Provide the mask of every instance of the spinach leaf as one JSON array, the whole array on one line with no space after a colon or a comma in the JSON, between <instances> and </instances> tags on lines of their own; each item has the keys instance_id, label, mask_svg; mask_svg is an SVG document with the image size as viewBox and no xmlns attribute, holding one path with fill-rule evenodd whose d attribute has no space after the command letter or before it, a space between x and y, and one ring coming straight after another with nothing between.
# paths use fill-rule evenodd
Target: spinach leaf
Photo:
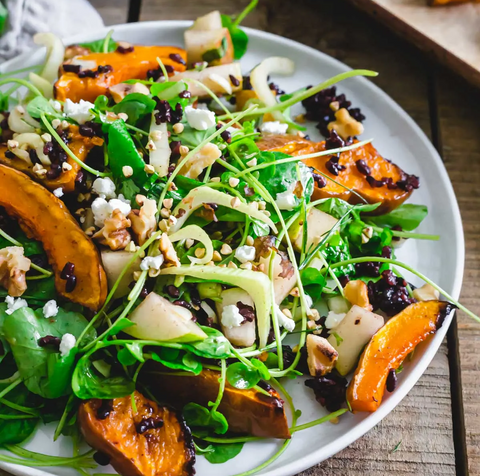
<instances>
[{"instance_id":1,"label":"spinach leaf","mask_svg":"<svg viewBox=\"0 0 480 476\"><path fill-rule=\"evenodd\" d=\"M108 97L104 95L100 95L95 99L94 104L95 109L100 112L105 112L109 109L108 107L109 101Z\"/></svg>"},{"instance_id":2,"label":"spinach leaf","mask_svg":"<svg viewBox=\"0 0 480 476\"><path fill-rule=\"evenodd\" d=\"M347 212L351 211L354 217L359 217L359 213L364 212L369 212L373 211L379 207L381 203L369 204L362 204L352 205L345 201L341 199L337 198L330 198L326 199L316 207L320 210L333 216L339 219L343 217Z\"/></svg>"},{"instance_id":3,"label":"spinach leaf","mask_svg":"<svg viewBox=\"0 0 480 476\"><path fill-rule=\"evenodd\" d=\"M198 404L192 402L185 405L182 412L188 426L200 428L211 429L218 434L225 434L228 430L228 423L224 415L216 410L210 410Z\"/></svg>"},{"instance_id":4,"label":"spinach leaf","mask_svg":"<svg viewBox=\"0 0 480 476\"><path fill-rule=\"evenodd\" d=\"M215 132L215 127L212 127L206 130L200 130L194 129L188 124L184 124L184 129L182 133L177 135L173 134L171 136L172 141L180 141L184 144L189 146L192 149L196 147L201 143L208 137Z\"/></svg>"},{"instance_id":5,"label":"spinach leaf","mask_svg":"<svg viewBox=\"0 0 480 476\"><path fill-rule=\"evenodd\" d=\"M326 279L318 269L311 267L309 268L304 268L301 272L301 280L305 290L312 298L314 302L318 301L326 284Z\"/></svg>"},{"instance_id":6,"label":"spinach leaf","mask_svg":"<svg viewBox=\"0 0 480 476\"><path fill-rule=\"evenodd\" d=\"M34 432L39 419L34 417L31 418L0 419L0 448L8 444L17 444L21 443L26 439ZM6 399L19 405L24 406L30 406L32 399L30 393L22 383L17 387L8 393ZM13 409L6 405L0 404L0 413L4 415L21 416L25 416L26 414ZM1 385L0 390L4 389L7 385Z\"/></svg>"},{"instance_id":7,"label":"spinach leaf","mask_svg":"<svg viewBox=\"0 0 480 476\"><path fill-rule=\"evenodd\" d=\"M399 207L388 214L368 217L368 222L380 226L388 226L390 227L399 226L406 231L412 231L418 227L423 220L428 214L428 209L426 205L404 204Z\"/></svg>"},{"instance_id":8,"label":"spinach leaf","mask_svg":"<svg viewBox=\"0 0 480 476\"><path fill-rule=\"evenodd\" d=\"M330 239L326 247L321 250L328 264L331 264L346 260L351 259L351 254L347 242L343 240L339 233L335 233ZM341 277L347 275L352 274L356 271L354 267L352 264L345 266L334 269L334 273L337 277Z\"/></svg>"},{"instance_id":9,"label":"spinach leaf","mask_svg":"<svg viewBox=\"0 0 480 476\"><path fill-rule=\"evenodd\" d=\"M29 308L22 308L5 317L3 327L5 337L10 345L20 374L27 388L33 393L46 398L57 398L70 393L70 384L78 348L74 347L68 354L62 357L58 351L48 346L42 348L38 343L39 338L51 335L60 338L68 332L78 338L88 323L84 317L80 314L59 309L57 317L46 319L41 310L35 312ZM93 339L96 331L92 328L86 337L87 341Z\"/></svg>"},{"instance_id":10,"label":"spinach leaf","mask_svg":"<svg viewBox=\"0 0 480 476\"><path fill-rule=\"evenodd\" d=\"M204 455L205 458L212 464L221 464L226 462L236 457L243 449L244 443L229 443L227 444L210 444L205 448L199 448L199 453Z\"/></svg>"},{"instance_id":11,"label":"spinach leaf","mask_svg":"<svg viewBox=\"0 0 480 476\"><path fill-rule=\"evenodd\" d=\"M37 96L30 101L27 106L27 112L34 118L40 118L41 114L44 113L49 116L57 117L58 118L63 118L62 114L55 110L49 100L41 96Z\"/></svg>"},{"instance_id":12,"label":"spinach leaf","mask_svg":"<svg viewBox=\"0 0 480 476\"><path fill-rule=\"evenodd\" d=\"M90 42L78 44L81 46L89 49L91 53L103 53L103 49L105 41L105 39L101 39ZM117 44L114 40L110 38L108 44L107 52L111 52L115 51L118 45Z\"/></svg>"},{"instance_id":13,"label":"spinach leaf","mask_svg":"<svg viewBox=\"0 0 480 476\"><path fill-rule=\"evenodd\" d=\"M195 375L199 375L204 367L196 356L190 352L179 349L168 348L166 347L162 347L158 350L152 352L151 356L153 360L159 362L166 367L173 369L183 370L189 372L191 372Z\"/></svg>"},{"instance_id":14,"label":"spinach leaf","mask_svg":"<svg viewBox=\"0 0 480 476\"><path fill-rule=\"evenodd\" d=\"M255 369L250 368L242 362L236 362L228 366L227 371L227 380L229 384L236 388L241 389L249 389L255 386L261 379L259 372Z\"/></svg>"},{"instance_id":15,"label":"spinach leaf","mask_svg":"<svg viewBox=\"0 0 480 476\"><path fill-rule=\"evenodd\" d=\"M45 302L49 300L54 299L58 296L55 287L55 280L54 275L48 278L30 281L27 281L28 288L22 296L22 298L27 300L32 306L35 305L41 306ZM0 289L0 298L6 297L9 293L4 289Z\"/></svg>"},{"instance_id":16,"label":"spinach leaf","mask_svg":"<svg viewBox=\"0 0 480 476\"><path fill-rule=\"evenodd\" d=\"M358 250L357 254L366 255L381 255L383 247L391 244L393 233L387 228L382 229L381 231L373 230L372 235L366 243L363 243L362 238L364 230L369 226L359 219L356 219L347 225L343 233L348 239L349 243L353 245Z\"/></svg>"},{"instance_id":17,"label":"spinach leaf","mask_svg":"<svg viewBox=\"0 0 480 476\"><path fill-rule=\"evenodd\" d=\"M124 181L126 178L123 172L123 167L128 166L132 167L133 171L132 179L137 185L141 186L148 181L148 177L144 169L146 164L140 155L128 130L125 124L122 120L117 120L111 123L104 123L103 127L105 128L108 134L108 152L110 163L110 167L113 175L117 180Z\"/></svg>"},{"instance_id":18,"label":"spinach leaf","mask_svg":"<svg viewBox=\"0 0 480 476\"><path fill-rule=\"evenodd\" d=\"M43 247L41 242L28 238L22 230L18 227L13 229L15 230L11 234L13 238L20 242L24 249L24 256L30 256L44 253ZM11 242L0 236L0 249L11 246L15 246Z\"/></svg>"},{"instance_id":19,"label":"spinach leaf","mask_svg":"<svg viewBox=\"0 0 480 476\"><path fill-rule=\"evenodd\" d=\"M222 22L222 26L228 29L232 40L234 51L234 58L237 60L241 59L247 51L248 43L249 40L247 34L240 28L234 24L231 17L226 15L221 15Z\"/></svg>"},{"instance_id":20,"label":"spinach leaf","mask_svg":"<svg viewBox=\"0 0 480 476\"><path fill-rule=\"evenodd\" d=\"M122 101L118 103L112 108L113 112L117 114L122 113L126 113L128 117L127 123L134 125L142 118L153 111L156 105L155 101L146 95L138 93L132 93L125 96Z\"/></svg>"},{"instance_id":21,"label":"spinach leaf","mask_svg":"<svg viewBox=\"0 0 480 476\"><path fill-rule=\"evenodd\" d=\"M215 359L222 359L232 357L231 346L229 342L219 330L204 326L200 326L203 331L207 334L207 338L199 342L188 344L184 344L184 347L201 357Z\"/></svg>"}]
</instances>

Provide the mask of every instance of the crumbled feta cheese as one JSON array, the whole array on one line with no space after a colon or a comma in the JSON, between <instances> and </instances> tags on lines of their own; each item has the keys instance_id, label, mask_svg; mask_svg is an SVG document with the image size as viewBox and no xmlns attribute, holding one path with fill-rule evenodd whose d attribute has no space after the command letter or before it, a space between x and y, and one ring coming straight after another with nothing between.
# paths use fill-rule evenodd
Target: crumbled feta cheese
<instances>
[{"instance_id":1,"label":"crumbled feta cheese","mask_svg":"<svg viewBox=\"0 0 480 476\"><path fill-rule=\"evenodd\" d=\"M206 103L204 103L198 102L196 108L199 110L209 110L209 109Z\"/></svg>"},{"instance_id":2,"label":"crumbled feta cheese","mask_svg":"<svg viewBox=\"0 0 480 476\"><path fill-rule=\"evenodd\" d=\"M149 271L147 270L152 269L159 270L164 261L164 257L162 253L159 255L154 257L148 256L143 259L140 265L140 269L144 271Z\"/></svg>"},{"instance_id":3,"label":"crumbled feta cheese","mask_svg":"<svg viewBox=\"0 0 480 476\"><path fill-rule=\"evenodd\" d=\"M50 99L50 101L49 101L53 108L55 110L59 112L63 111L62 110L62 104L58 101Z\"/></svg>"},{"instance_id":4,"label":"crumbled feta cheese","mask_svg":"<svg viewBox=\"0 0 480 476\"><path fill-rule=\"evenodd\" d=\"M329 311L325 322L325 326L330 329L331 329L337 326L342 321L346 314L344 313L336 313L332 311Z\"/></svg>"},{"instance_id":5,"label":"crumbled feta cheese","mask_svg":"<svg viewBox=\"0 0 480 476\"><path fill-rule=\"evenodd\" d=\"M105 219L110 218L112 213L115 209L119 209L123 215L127 216L131 210L130 202L125 200L121 195L116 199L112 199L108 202L103 198L99 197L94 200L91 207L94 218L95 225L98 227L103 227Z\"/></svg>"},{"instance_id":6,"label":"crumbled feta cheese","mask_svg":"<svg viewBox=\"0 0 480 476\"><path fill-rule=\"evenodd\" d=\"M44 305L43 310L43 314L45 318L55 317L58 313L59 309L57 304L55 300L50 300Z\"/></svg>"},{"instance_id":7,"label":"crumbled feta cheese","mask_svg":"<svg viewBox=\"0 0 480 476\"><path fill-rule=\"evenodd\" d=\"M76 337L69 333L65 333L62 337L59 348L61 356L64 357L75 347L76 343Z\"/></svg>"},{"instance_id":8,"label":"crumbled feta cheese","mask_svg":"<svg viewBox=\"0 0 480 476\"><path fill-rule=\"evenodd\" d=\"M193 129L202 130L206 130L210 128L215 126L216 122L214 112L209 110L196 108L196 109L191 106L185 106L185 113L188 123Z\"/></svg>"},{"instance_id":9,"label":"crumbled feta cheese","mask_svg":"<svg viewBox=\"0 0 480 476\"><path fill-rule=\"evenodd\" d=\"M239 309L236 305L232 304L224 307L222 313L221 320L222 326L229 328L238 327L244 322L244 317L240 314Z\"/></svg>"},{"instance_id":10,"label":"crumbled feta cheese","mask_svg":"<svg viewBox=\"0 0 480 476\"><path fill-rule=\"evenodd\" d=\"M259 128L262 133L280 134L284 134L286 133L288 128L288 124L285 124L278 121L267 121L269 122L264 122Z\"/></svg>"},{"instance_id":11,"label":"crumbled feta cheese","mask_svg":"<svg viewBox=\"0 0 480 476\"><path fill-rule=\"evenodd\" d=\"M311 297L307 294L305 294L305 304L307 308L311 308L313 304L313 301Z\"/></svg>"},{"instance_id":12,"label":"crumbled feta cheese","mask_svg":"<svg viewBox=\"0 0 480 476\"><path fill-rule=\"evenodd\" d=\"M5 299L5 303L7 304L7 310L5 310L5 313L10 315L11 314L15 311L19 309L24 307L28 307L28 304L26 300L19 298L15 299L15 298L9 295L7 295Z\"/></svg>"},{"instance_id":13,"label":"crumbled feta cheese","mask_svg":"<svg viewBox=\"0 0 480 476\"><path fill-rule=\"evenodd\" d=\"M253 261L255 258L255 247L251 246L244 245L237 248L234 255L236 259L238 259L241 263L245 263L249 261Z\"/></svg>"},{"instance_id":14,"label":"crumbled feta cheese","mask_svg":"<svg viewBox=\"0 0 480 476\"><path fill-rule=\"evenodd\" d=\"M294 207L295 209L296 203L296 198L294 194L291 190L287 190L285 191L277 194L276 197L275 201L277 205L280 210L289 210L287 211L293 210Z\"/></svg>"},{"instance_id":15,"label":"crumbled feta cheese","mask_svg":"<svg viewBox=\"0 0 480 476\"><path fill-rule=\"evenodd\" d=\"M287 330L287 331L291 332L294 330L295 326L295 321L292 319L286 316L281 310L278 305L275 305L275 315L280 326L281 326Z\"/></svg>"},{"instance_id":16,"label":"crumbled feta cheese","mask_svg":"<svg viewBox=\"0 0 480 476\"><path fill-rule=\"evenodd\" d=\"M75 103L67 98L64 105L64 115L74 120L80 124L83 124L88 121L93 119L95 116L90 111L90 109L94 108L94 104L87 101L82 100L81 99L79 103Z\"/></svg>"},{"instance_id":17,"label":"crumbled feta cheese","mask_svg":"<svg viewBox=\"0 0 480 476\"><path fill-rule=\"evenodd\" d=\"M98 194L100 197L108 199L116 198L115 185L111 178L107 177L101 179L100 177L95 179L92 185L92 192Z\"/></svg>"},{"instance_id":18,"label":"crumbled feta cheese","mask_svg":"<svg viewBox=\"0 0 480 476\"><path fill-rule=\"evenodd\" d=\"M59 188L53 190L53 194L58 198L62 197L64 194L63 190L60 186Z\"/></svg>"}]
</instances>

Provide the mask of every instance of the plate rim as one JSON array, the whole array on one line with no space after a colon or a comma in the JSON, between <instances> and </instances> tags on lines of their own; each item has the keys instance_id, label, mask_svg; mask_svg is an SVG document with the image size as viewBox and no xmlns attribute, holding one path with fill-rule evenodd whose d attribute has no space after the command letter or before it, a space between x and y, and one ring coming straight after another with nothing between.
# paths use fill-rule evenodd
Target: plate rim
<instances>
[{"instance_id":1,"label":"plate rim","mask_svg":"<svg viewBox=\"0 0 480 476\"><path fill-rule=\"evenodd\" d=\"M331 457L341 451L368 432L388 415L400 403L422 376L436 354L456 313L451 312L441 329L431 339L424 354L414 366L411 373L402 383L401 387L376 411L357 424L345 434L313 452L283 466L282 468L259 473L259 476L292 476L313 466ZM453 187L442 159L428 137L413 119L400 105L376 84L364 77L351 78L362 83L363 87L367 88L394 110L426 148L436 166L448 196L454 218L453 229L457 243L456 251L457 257L454 275L454 284L449 293L458 300L463 283L465 255L464 231L459 207ZM104 35L110 30L134 30L140 27L160 27L167 24L170 28L184 28L191 25L191 20L156 20L141 22L116 24L63 39L66 44L72 44L93 37ZM276 34L252 28L243 27L247 33L260 39L271 40L302 50L307 54L345 71L352 70L349 66L333 57L314 48ZM0 462L0 468L19 476L57 476L52 473L38 469ZM35 47L4 63L0 67L0 71L5 71L13 62L34 53Z\"/></svg>"}]
</instances>

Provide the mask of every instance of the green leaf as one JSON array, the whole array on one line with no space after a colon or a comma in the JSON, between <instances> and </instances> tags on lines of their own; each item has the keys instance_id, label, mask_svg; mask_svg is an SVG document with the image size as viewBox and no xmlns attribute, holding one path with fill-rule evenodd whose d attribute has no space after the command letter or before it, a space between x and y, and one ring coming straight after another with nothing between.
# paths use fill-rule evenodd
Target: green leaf
<instances>
[{"instance_id":1,"label":"green leaf","mask_svg":"<svg viewBox=\"0 0 480 476\"><path fill-rule=\"evenodd\" d=\"M227 371L227 380L229 384L236 388L244 390L249 389L255 386L261 379L259 371L248 366L242 362L236 362L228 366Z\"/></svg>"},{"instance_id":2,"label":"green leaf","mask_svg":"<svg viewBox=\"0 0 480 476\"><path fill-rule=\"evenodd\" d=\"M53 116L59 118L63 116L59 112L55 110L49 100L41 96L37 96L31 100L28 104L26 108L28 113L33 117L39 119L42 113L43 113L49 116Z\"/></svg>"},{"instance_id":3,"label":"green leaf","mask_svg":"<svg viewBox=\"0 0 480 476\"><path fill-rule=\"evenodd\" d=\"M351 259L351 254L347 242L343 239L337 231L329 240L327 246L322 249L321 252L324 256L328 264L331 264L346 260ZM353 265L348 265L343 267L334 269L334 272L337 277L339 277L355 273L355 269Z\"/></svg>"},{"instance_id":4,"label":"green leaf","mask_svg":"<svg viewBox=\"0 0 480 476\"><path fill-rule=\"evenodd\" d=\"M152 352L151 356L153 360L161 363L166 367L173 369L183 370L198 375L202 372L203 366L196 356L190 352L184 350L162 347L158 350Z\"/></svg>"},{"instance_id":5,"label":"green leaf","mask_svg":"<svg viewBox=\"0 0 480 476\"><path fill-rule=\"evenodd\" d=\"M405 231L412 231L416 229L428 214L428 209L426 205L404 204L399 207L388 214L368 217L368 221L378 226L390 226L388 227L400 226Z\"/></svg>"},{"instance_id":6,"label":"green leaf","mask_svg":"<svg viewBox=\"0 0 480 476\"><path fill-rule=\"evenodd\" d=\"M134 125L141 119L152 112L156 105L155 101L146 95L138 93L132 93L125 96L122 101L117 103L112 109L115 114L124 113L128 115L127 123Z\"/></svg>"},{"instance_id":7,"label":"green leaf","mask_svg":"<svg viewBox=\"0 0 480 476\"><path fill-rule=\"evenodd\" d=\"M198 404L192 402L185 405L182 412L188 426L204 428L213 430L216 434L225 434L228 430L228 423L223 414L215 410L210 411L206 408Z\"/></svg>"},{"instance_id":8,"label":"green leaf","mask_svg":"<svg viewBox=\"0 0 480 476\"><path fill-rule=\"evenodd\" d=\"M88 324L87 320L80 314L59 309L57 317L46 319L41 310L35 312L29 308L21 308L4 318L3 328L5 336L11 347L14 358L21 376L26 386L31 392L46 398L57 398L71 393L70 384L78 348L74 347L68 354L62 357L58 351L50 346L40 347L37 342L41 337L50 336L61 337L68 332L78 338ZM87 342L92 340L95 336L95 330L91 329L87 335Z\"/></svg>"},{"instance_id":9,"label":"green leaf","mask_svg":"<svg viewBox=\"0 0 480 476\"><path fill-rule=\"evenodd\" d=\"M216 329L204 326L200 326L203 331L207 334L207 338L199 342L183 345L188 349L201 357L215 359L222 359L232 357L231 346L229 342L221 332Z\"/></svg>"},{"instance_id":10,"label":"green leaf","mask_svg":"<svg viewBox=\"0 0 480 476\"><path fill-rule=\"evenodd\" d=\"M222 22L222 26L229 30L233 45L234 51L234 57L237 61L243 57L247 50L249 39L247 34L239 27L234 25L230 16L225 15L221 14Z\"/></svg>"},{"instance_id":11,"label":"green leaf","mask_svg":"<svg viewBox=\"0 0 480 476\"><path fill-rule=\"evenodd\" d=\"M116 335L124 329L130 327L134 325L134 323L127 318L120 318L122 319L117 319L114 323L112 327L110 327L105 335L103 340L105 341L110 337Z\"/></svg>"},{"instance_id":12,"label":"green leaf","mask_svg":"<svg viewBox=\"0 0 480 476\"><path fill-rule=\"evenodd\" d=\"M101 112L105 112L109 109L108 107L109 101L108 97L104 95L100 95L95 99L94 106L97 111Z\"/></svg>"},{"instance_id":13,"label":"green leaf","mask_svg":"<svg viewBox=\"0 0 480 476\"><path fill-rule=\"evenodd\" d=\"M209 450L203 454L208 461L213 464L222 464L237 456L243 449L244 443L230 443L226 444L212 444L208 446Z\"/></svg>"},{"instance_id":14,"label":"green leaf","mask_svg":"<svg viewBox=\"0 0 480 476\"><path fill-rule=\"evenodd\" d=\"M310 268L304 268L301 272L301 280L305 290L312 298L314 302L318 301L326 284L326 279L318 269L312 267Z\"/></svg>"},{"instance_id":15,"label":"green leaf","mask_svg":"<svg viewBox=\"0 0 480 476\"><path fill-rule=\"evenodd\" d=\"M25 234L20 228L16 228L12 234L13 238L20 242L24 249L24 255L27 256L42 254L44 253L43 247L41 242L31 239L27 238ZM5 237L0 236L0 249L10 246L14 246L11 242L4 238Z\"/></svg>"},{"instance_id":16,"label":"green leaf","mask_svg":"<svg viewBox=\"0 0 480 476\"><path fill-rule=\"evenodd\" d=\"M89 49L91 53L103 53L103 49L105 41L105 39L101 39L94 41L85 43L81 43L80 46L84 47ZM116 50L118 45L114 40L110 38L108 44L108 52L112 52Z\"/></svg>"},{"instance_id":17,"label":"green leaf","mask_svg":"<svg viewBox=\"0 0 480 476\"><path fill-rule=\"evenodd\" d=\"M133 203L135 203L135 198L137 194L141 192L141 189L137 186L133 180L129 179L127 179L120 183L120 184L117 188L119 194L121 194L128 200L129 200Z\"/></svg>"}]
</instances>

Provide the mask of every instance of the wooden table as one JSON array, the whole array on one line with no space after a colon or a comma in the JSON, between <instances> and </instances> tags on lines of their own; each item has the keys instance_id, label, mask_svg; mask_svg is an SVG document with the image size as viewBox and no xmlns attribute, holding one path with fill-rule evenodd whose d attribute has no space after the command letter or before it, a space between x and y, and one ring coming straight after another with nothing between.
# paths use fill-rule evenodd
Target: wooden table
<instances>
[{"instance_id":1,"label":"wooden table","mask_svg":"<svg viewBox=\"0 0 480 476\"><path fill-rule=\"evenodd\" d=\"M373 69L381 73L375 82L400 104L415 120L431 140L443 158L456 192L462 213L466 244L465 280L461 298L463 303L479 315L480 311L480 116L480 93L450 72L436 65L427 57L344 0L261 0L257 10L247 18L245 25L282 35L321 50L355 68ZM422 378L398 407L372 431L336 456L305 472L301 476L341 475L378 476L391 475L480 475L480 326L459 312L446 341ZM127 0L91 0L108 24L139 20L192 19L213 9L229 14L238 13L249 0L230 2L219 0L143 0L143 5L134 0L129 12Z\"/></svg>"}]
</instances>

